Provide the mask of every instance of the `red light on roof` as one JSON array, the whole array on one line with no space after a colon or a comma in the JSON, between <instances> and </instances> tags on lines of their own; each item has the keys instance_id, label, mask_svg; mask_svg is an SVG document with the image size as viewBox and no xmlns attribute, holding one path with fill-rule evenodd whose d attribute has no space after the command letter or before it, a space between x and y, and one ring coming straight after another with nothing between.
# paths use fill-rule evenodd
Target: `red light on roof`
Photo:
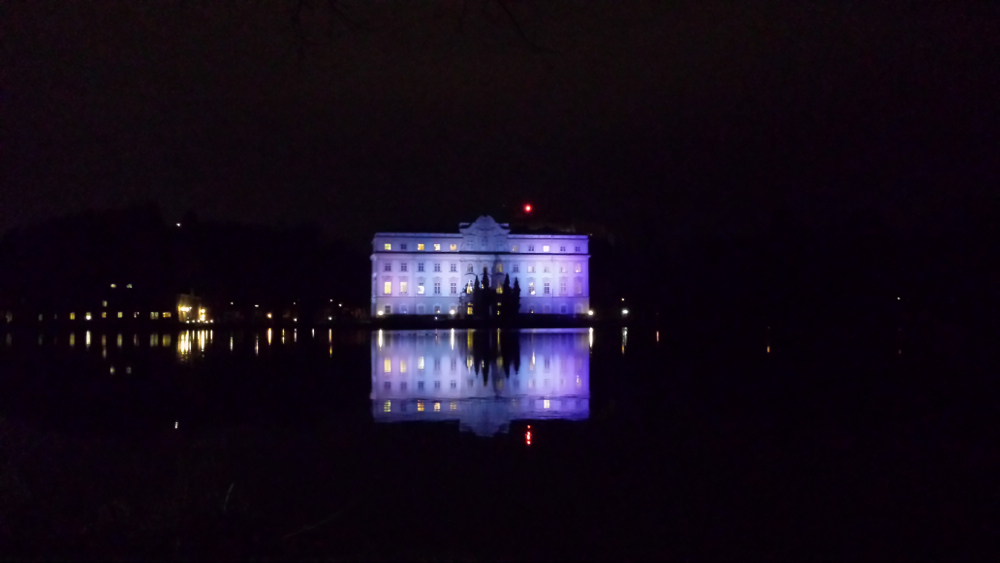
<instances>
[{"instance_id":1,"label":"red light on roof","mask_svg":"<svg viewBox=\"0 0 1000 563\"><path fill-rule=\"evenodd\" d=\"M524 205L524 210L526 213L530 213L532 210L532 206L531 204L528 204Z\"/></svg>"}]
</instances>

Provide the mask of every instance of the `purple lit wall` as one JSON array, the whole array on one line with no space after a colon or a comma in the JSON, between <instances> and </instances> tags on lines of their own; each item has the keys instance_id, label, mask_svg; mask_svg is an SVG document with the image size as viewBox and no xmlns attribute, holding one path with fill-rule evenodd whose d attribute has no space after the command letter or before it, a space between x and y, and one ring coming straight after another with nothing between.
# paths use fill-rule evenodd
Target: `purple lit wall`
<instances>
[{"instance_id":1,"label":"purple lit wall","mask_svg":"<svg viewBox=\"0 0 1000 563\"><path fill-rule=\"evenodd\" d=\"M511 421L521 419L558 419L581 420L589 418L589 338L586 330L560 329L523 331L502 334L495 330L380 331L372 333L372 412L376 422L431 421L458 421L461 429L486 436L508 431Z\"/></svg>"}]
</instances>

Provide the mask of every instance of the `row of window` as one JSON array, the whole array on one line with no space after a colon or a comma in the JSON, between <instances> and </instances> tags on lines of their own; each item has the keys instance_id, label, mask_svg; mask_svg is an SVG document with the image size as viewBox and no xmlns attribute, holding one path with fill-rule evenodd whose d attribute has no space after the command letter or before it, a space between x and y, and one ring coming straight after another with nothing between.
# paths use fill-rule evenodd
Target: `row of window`
<instances>
[{"instance_id":1,"label":"row of window","mask_svg":"<svg viewBox=\"0 0 1000 563\"><path fill-rule=\"evenodd\" d=\"M395 310L397 314L409 314L408 306L404 305L400 305ZM390 305L384 305L383 310L378 314L393 315L393 307ZM552 306L545 304L538 311L544 314L552 314ZM574 313L579 315L584 314L583 305L577 303L574 307ZM562 303L559 307L559 314L569 314L569 306ZM416 305L416 314L420 315L426 314L424 305ZM442 314L442 307L439 305L433 305L433 314ZM529 305L528 309L528 313L533 314L537 311L535 305ZM469 304L466 311L467 315L473 315L473 306ZM456 314L457 306L452 306L447 312L452 315Z\"/></svg>"},{"instance_id":2,"label":"row of window","mask_svg":"<svg viewBox=\"0 0 1000 563\"><path fill-rule=\"evenodd\" d=\"M408 391L408 382L398 382L398 389L401 391ZM512 388L517 389L520 387L520 381L516 378L511 380L510 384ZM454 390L458 388L458 381L453 379L449 381L449 388ZM388 391L392 389L392 382L388 381L384 381L382 385L384 390ZM477 386L475 378L469 378L466 386L471 388ZM424 381L418 381L416 391L422 391L426 390ZM435 380L433 390L442 390L442 385L440 380ZM544 379L541 387L547 388L552 387L550 379ZM528 388L532 389L536 388L536 383L534 379L528 379ZM576 387L582 387L582 382L578 376L576 380ZM565 387L565 380L561 378L558 387ZM418 404L418 410L422 410L419 403ZM497 382L502 385L502 381Z\"/></svg>"},{"instance_id":3,"label":"row of window","mask_svg":"<svg viewBox=\"0 0 1000 563\"><path fill-rule=\"evenodd\" d=\"M408 295L409 285L409 281L398 281L398 295ZM574 294L578 296L583 296L583 284L581 279L574 279ZM383 282L383 295L393 295L393 283L390 279ZM569 295L568 290L567 280L564 278L559 281L559 295ZM534 281L528 281L527 286L527 295L533 296L537 294ZM424 282L417 282L416 295L426 295L426 288ZM550 282L544 281L542 288L542 295L552 295ZM452 281L449 285L449 295L458 295L457 282ZM441 295L441 282L435 281L433 284L433 295Z\"/></svg>"},{"instance_id":4,"label":"row of window","mask_svg":"<svg viewBox=\"0 0 1000 563\"><path fill-rule=\"evenodd\" d=\"M398 250L403 251L409 251L408 243L400 243ZM425 251L427 246L423 243L419 243L415 246L417 251ZM384 243L382 248L386 251L392 251L393 247L392 243ZM546 253L550 252L550 245L541 245L541 252ZM442 251L442 244L432 244L434 251ZM456 244L449 244L449 251L458 251L458 245ZM527 252L535 252L535 244L527 245ZM567 246L561 244L558 251L563 253L567 252ZM519 245L511 245L511 252L519 252ZM574 252L578 253L582 252L582 246L574 246Z\"/></svg>"},{"instance_id":5,"label":"row of window","mask_svg":"<svg viewBox=\"0 0 1000 563\"><path fill-rule=\"evenodd\" d=\"M154 320L161 318L172 318L172 312L150 312L150 318ZM89 311L83 314L84 319L88 321L92 319L92 315ZM69 312L69 320L76 320L76 312ZM124 312L120 311L116 313L118 319L124 318ZM105 311L101 313L101 318L108 318L108 313ZM133 312L133 318L138 318L140 314L139 312ZM38 318L39 322L43 320L43 315L39 313ZM58 319L58 315L53 315L54 320Z\"/></svg>"},{"instance_id":6,"label":"row of window","mask_svg":"<svg viewBox=\"0 0 1000 563\"><path fill-rule=\"evenodd\" d=\"M383 360L383 372L386 374L392 374L392 358L386 357ZM408 361L404 358L398 358L399 373L407 373L408 367ZM426 366L425 357L420 355L417 359L417 371L424 371ZM441 370L441 357L433 357L433 368L436 372ZM542 357L543 370L548 371L551 366L551 357ZM450 367L451 371L457 370L457 357L450 357ZM534 370L535 366L535 355L532 351L531 359L528 363L528 370ZM470 356L466 362L466 367L472 367L472 360ZM582 359L578 358L576 364L579 370L582 366ZM579 383L579 375L577 375L577 380Z\"/></svg>"},{"instance_id":7,"label":"row of window","mask_svg":"<svg viewBox=\"0 0 1000 563\"><path fill-rule=\"evenodd\" d=\"M535 409L540 401L542 409L559 409L561 406L565 408L574 408L574 399L535 399ZM389 413L393 411L392 401L386 400L383 404L383 412ZM585 407L587 404L587 399L576 399L575 402L576 407ZM425 405L423 401L417 401L417 412L425 412ZM441 412L441 402L435 401L433 405L433 412ZM449 411L455 411L459 408L455 401L450 401L449 406ZM407 410L405 402L396 406L397 411L404 412ZM512 399L512 405L518 405L518 398ZM534 387L530 383L528 387ZM470 382L470 386L474 385Z\"/></svg>"},{"instance_id":8,"label":"row of window","mask_svg":"<svg viewBox=\"0 0 1000 563\"><path fill-rule=\"evenodd\" d=\"M569 267L568 263L558 263L558 269L559 273L568 273ZM493 273L504 273L504 264L499 262L494 265ZM393 264L390 260L383 263L383 271L388 272L393 271ZM553 264L547 262L542 264L542 269L543 273L549 273ZM526 267L526 273L535 273L537 265L529 263ZM399 272L408 272L408 262L400 262L399 267ZM475 269L475 265L470 263L466 265L466 273L478 273ZM574 273L582 273L582 263L578 262L573 265ZM515 263L511 265L511 273L520 273L520 264ZM458 263L449 263L449 271L455 273L458 271ZM441 272L442 263L433 263L433 272ZM425 263L419 262L417 265L417 272L425 272Z\"/></svg>"}]
</instances>

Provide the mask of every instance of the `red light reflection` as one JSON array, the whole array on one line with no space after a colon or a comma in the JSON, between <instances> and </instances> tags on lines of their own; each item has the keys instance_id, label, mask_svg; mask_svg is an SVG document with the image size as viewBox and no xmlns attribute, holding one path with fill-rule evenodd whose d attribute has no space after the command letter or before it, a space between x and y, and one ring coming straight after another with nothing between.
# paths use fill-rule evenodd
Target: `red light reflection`
<instances>
[{"instance_id":1,"label":"red light reflection","mask_svg":"<svg viewBox=\"0 0 1000 563\"><path fill-rule=\"evenodd\" d=\"M530 204L525 204L524 206L524 210L526 213L530 213L532 210L532 205Z\"/></svg>"}]
</instances>

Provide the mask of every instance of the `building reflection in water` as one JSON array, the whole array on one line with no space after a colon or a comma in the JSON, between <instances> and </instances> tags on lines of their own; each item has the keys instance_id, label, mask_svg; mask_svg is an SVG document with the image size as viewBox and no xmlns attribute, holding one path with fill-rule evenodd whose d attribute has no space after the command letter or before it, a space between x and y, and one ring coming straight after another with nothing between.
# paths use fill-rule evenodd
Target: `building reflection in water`
<instances>
[{"instance_id":1,"label":"building reflection in water","mask_svg":"<svg viewBox=\"0 0 1000 563\"><path fill-rule=\"evenodd\" d=\"M435 421L457 421L462 430L485 436L508 432L512 420L551 419L583 420L589 418L589 333L584 329L520 331L472 330L406 331L376 331L371 338L372 376L372 412L376 422Z\"/></svg>"}]
</instances>

